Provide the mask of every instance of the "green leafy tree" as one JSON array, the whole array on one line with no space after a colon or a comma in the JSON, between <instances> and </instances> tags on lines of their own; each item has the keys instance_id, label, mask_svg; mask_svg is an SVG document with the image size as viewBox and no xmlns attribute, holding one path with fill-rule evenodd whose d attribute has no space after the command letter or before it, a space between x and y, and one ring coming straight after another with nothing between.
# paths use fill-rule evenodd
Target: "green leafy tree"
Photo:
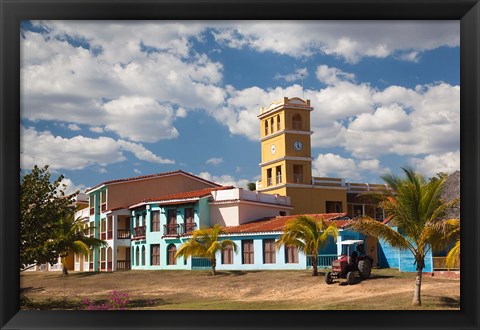
<instances>
[{"instance_id":1,"label":"green leafy tree","mask_svg":"<svg viewBox=\"0 0 480 330\"><path fill-rule=\"evenodd\" d=\"M54 233L51 243L51 247L56 251L61 258L62 264L62 272L64 276L68 275L68 271L66 263L66 257L71 253L75 253L85 255L89 254L91 248L98 248L106 245L105 241L87 235L83 227L83 222L79 219L75 219L73 214L69 214L67 217L60 220L60 225Z\"/></svg>"},{"instance_id":2,"label":"green leafy tree","mask_svg":"<svg viewBox=\"0 0 480 330\"><path fill-rule=\"evenodd\" d=\"M59 254L53 243L55 239L53 233L57 232L61 225L60 219L64 219L75 211L74 202L75 194L68 196L65 195L66 186L60 182L65 178L61 175L51 183L51 175L48 171L48 165L42 168L35 166L32 170L21 178L20 191L20 265L21 269L25 269L28 265L48 263L52 264L57 261Z\"/></svg>"},{"instance_id":3,"label":"green leafy tree","mask_svg":"<svg viewBox=\"0 0 480 330\"><path fill-rule=\"evenodd\" d=\"M216 253L219 251L224 251L228 246L232 246L233 250L237 253L237 246L233 241L228 239L220 240L220 235L224 233L223 229L220 225L216 224L211 228L195 230L192 234L191 239L183 244L177 252L175 256L184 256L185 258L192 257L199 257L208 258L211 263L213 277L216 273Z\"/></svg>"},{"instance_id":4,"label":"green leafy tree","mask_svg":"<svg viewBox=\"0 0 480 330\"><path fill-rule=\"evenodd\" d=\"M445 248L448 238L442 230L440 225L446 210L459 200L454 200L448 203L444 203L441 197L445 176L440 176L434 180L428 180L410 168L401 168L406 176L402 178L394 175L386 175L381 178L393 189L380 192L374 192L362 194L377 201L384 210L387 217L390 217L390 223L396 226L398 230L397 232L388 225L368 217L361 217L354 219L352 227L359 232L385 240L392 246L401 250L410 250L414 257L416 266L416 283L412 303L417 306L421 306L421 292L422 274L425 264L425 257L430 249L439 250Z\"/></svg>"},{"instance_id":5,"label":"green leafy tree","mask_svg":"<svg viewBox=\"0 0 480 330\"><path fill-rule=\"evenodd\" d=\"M247 188L251 191L255 191L256 189L256 184L255 182L251 182L247 184Z\"/></svg>"},{"instance_id":6,"label":"green leafy tree","mask_svg":"<svg viewBox=\"0 0 480 330\"><path fill-rule=\"evenodd\" d=\"M301 215L291 220L285 225L283 233L276 243L278 250L283 245L296 247L308 255L312 255L313 276L318 276L318 256L320 248L326 245L328 242L329 237L333 237L335 240L338 235L338 229L333 223L328 226L322 218L319 222L310 216Z\"/></svg>"}]
</instances>

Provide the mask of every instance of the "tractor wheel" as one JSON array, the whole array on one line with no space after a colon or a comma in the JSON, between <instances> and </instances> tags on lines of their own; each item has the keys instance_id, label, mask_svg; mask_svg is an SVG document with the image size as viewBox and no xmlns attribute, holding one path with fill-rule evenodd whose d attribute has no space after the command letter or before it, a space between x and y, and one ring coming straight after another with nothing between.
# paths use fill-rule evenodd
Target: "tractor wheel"
<instances>
[{"instance_id":1,"label":"tractor wheel","mask_svg":"<svg viewBox=\"0 0 480 330\"><path fill-rule=\"evenodd\" d=\"M326 284L331 284L333 283L332 272L327 272L325 275L325 280Z\"/></svg>"},{"instance_id":2,"label":"tractor wheel","mask_svg":"<svg viewBox=\"0 0 480 330\"><path fill-rule=\"evenodd\" d=\"M365 279L370 277L371 273L371 264L370 260L366 259L365 259L358 261L358 267L359 273L362 279Z\"/></svg>"},{"instance_id":3,"label":"tractor wheel","mask_svg":"<svg viewBox=\"0 0 480 330\"><path fill-rule=\"evenodd\" d=\"M353 272L348 272L346 276L346 280L348 285L353 285L355 282L355 273Z\"/></svg>"}]
</instances>

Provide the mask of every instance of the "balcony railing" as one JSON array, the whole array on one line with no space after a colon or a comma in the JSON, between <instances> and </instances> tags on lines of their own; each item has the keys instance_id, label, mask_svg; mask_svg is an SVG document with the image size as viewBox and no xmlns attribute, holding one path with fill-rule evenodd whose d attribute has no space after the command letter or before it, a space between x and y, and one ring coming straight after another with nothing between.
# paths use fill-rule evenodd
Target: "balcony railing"
<instances>
[{"instance_id":1,"label":"balcony railing","mask_svg":"<svg viewBox=\"0 0 480 330\"><path fill-rule=\"evenodd\" d=\"M302 183L303 181L303 175L301 174L293 174L293 179L294 183Z\"/></svg>"},{"instance_id":2,"label":"balcony railing","mask_svg":"<svg viewBox=\"0 0 480 330\"><path fill-rule=\"evenodd\" d=\"M131 268L131 261L129 260L117 260L117 265L116 269L119 270L130 270Z\"/></svg>"},{"instance_id":3,"label":"balcony railing","mask_svg":"<svg viewBox=\"0 0 480 330\"><path fill-rule=\"evenodd\" d=\"M196 223L185 223L181 224L181 233L184 234L190 233L194 231L196 227Z\"/></svg>"},{"instance_id":4,"label":"balcony railing","mask_svg":"<svg viewBox=\"0 0 480 330\"><path fill-rule=\"evenodd\" d=\"M204 258L192 257L192 269L207 269L211 268L211 263L209 259L208 258Z\"/></svg>"},{"instance_id":5,"label":"balcony railing","mask_svg":"<svg viewBox=\"0 0 480 330\"><path fill-rule=\"evenodd\" d=\"M164 235L167 236L178 236L179 234L179 225L177 224L168 224L164 225Z\"/></svg>"},{"instance_id":6,"label":"balcony railing","mask_svg":"<svg viewBox=\"0 0 480 330\"><path fill-rule=\"evenodd\" d=\"M446 262L446 257L433 257L433 270L436 271L456 271L460 270L460 262L458 258L452 268L447 267Z\"/></svg>"},{"instance_id":7,"label":"balcony railing","mask_svg":"<svg viewBox=\"0 0 480 330\"><path fill-rule=\"evenodd\" d=\"M120 239L130 239L131 237L131 233L129 229L118 229L117 232L117 238Z\"/></svg>"},{"instance_id":8,"label":"balcony railing","mask_svg":"<svg viewBox=\"0 0 480 330\"><path fill-rule=\"evenodd\" d=\"M331 265L332 261L338 259L338 256L335 254L319 254L318 257L317 262L317 266L320 267L331 267ZM313 257L309 255L308 257L307 255L307 262L306 264L307 268L313 267L312 266L312 261Z\"/></svg>"},{"instance_id":9,"label":"balcony railing","mask_svg":"<svg viewBox=\"0 0 480 330\"><path fill-rule=\"evenodd\" d=\"M140 227L135 227L134 230L133 238L144 237L146 236L146 226L138 226Z\"/></svg>"}]
</instances>

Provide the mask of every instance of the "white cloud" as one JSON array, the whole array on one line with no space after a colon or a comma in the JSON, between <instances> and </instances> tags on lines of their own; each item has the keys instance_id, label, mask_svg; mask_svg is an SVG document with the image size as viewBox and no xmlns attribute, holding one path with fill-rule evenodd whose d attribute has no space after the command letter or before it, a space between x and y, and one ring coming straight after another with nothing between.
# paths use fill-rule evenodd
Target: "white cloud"
<instances>
[{"instance_id":1,"label":"white cloud","mask_svg":"<svg viewBox=\"0 0 480 330\"><path fill-rule=\"evenodd\" d=\"M67 128L73 131L80 131L81 129L78 125L74 124L70 124L66 127L69 127Z\"/></svg>"},{"instance_id":2,"label":"white cloud","mask_svg":"<svg viewBox=\"0 0 480 330\"><path fill-rule=\"evenodd\" d=\"M350 158L345 158L339 155L328 153L326 154L319 154L314 160L312 164L313 166L313 173L315 176L326 177L337 177L344 178L348 181L353 181L364 180L366 174L371 173L378 174L382 174L390 170L381 166L379 160L377 159L360 160L360 161Z\"/></svg>"},{"instance_id":3,"label":"white cloud","mask_svg":"<svg viewBox=\"0 0 480 330\"><path fill-rule=\"evenodd\" d=\"M74 184L72 180L68 178L64 178L60 183L66 185L65 191L64 191L66 195L69 195L75 193L78 189L78 191L82 192L86 189L85 185L82 184L78 185Z\"/></svg>"},{"instance_id":4,"label":"white cloud","mask_svg":"<svg viewBox=\"0 0 480 330\"><path fill-rule=\"evenodd\" d=\"M106 113L104 118L110 118L104 129L116 132L120 137L127 138L133 141L156 142L162 139L177 138L178 132L172 125L174 118L174 110L168 105L161 105L152 98L135 96L125 97L123 96L118 99L114 100L103 105Z\"/></svg>"},{"instance_id":5,"label":"white cloud","mask_svg":"<svg viewBox=\"0 0 480 330\"><path fill-rule=\"evenodd\" d=\"M457 170L460 170L460 151L459 150L452 152L448 152L441 154L432 154L427 156L423 158L412 158L409 163L419 172L423 174L428 177L434 177L438 172L452 173Z\"/></svg>"},{"instance_id":6,"label":"white cloud","mask_svg":"<svg viewBox=\"0 0 480 330\"><path fill-rule=\"evenodd\" d=\"M101 127L97 126L92 126L94 127L90 127L89 130L95 133L103 133L104 131L105 130Z\"/></svg>"},{"instance_id":7,"label":"white cloud","mask_svg":"<svg viewBox=\"0 0 480 330\"><path fill-rule=\"evenodd\" d=\"M209 159L206 162L206 164L210 164L214 166L218 166L219 164L223 163L223 159L224 158L220 157L217 158L214 157Z\"/></svg>"},{"instance_id":8,"label":"white cloud","mask_svg":"<svg viewBox=\"0 0 480 330\"><path fill-rule=\"evenodd\" d=\"M375 157L382 154L415 155L422 154L432 154L450 152L458 149L460 144L460 86L453 86L443 83L439 84L419 86L414 90L396 86L390 87L382 91L377 91L372 98L378 107L369 113L361 114L350 122L344 134L344 147L356 157Z\"/></svg>"},{"instance_id":9,"label":"white cloud","mask_svg":"<svg viewBox=\"0 0 480 330\"><path fill-rule=\"evenodd\" d=\"M401 107L396 104L389 105L391 106L377 108L374 113L363 113L357 116L357 118L349 125L349 129L357 131L387 131L394 130L398 132L406 131L412 128L407 114Z\"/></svg>"},{"instance_id":10,"label":"white cloud","mask_svg":"<svg viewBox=\"0 0 480 330\"><path fill-rule=\"evenodd\" d=\"M183 118L187 117L187 110L184 108L178 108L176 112L175 111L175 116L178 118Z\"/></svg>"},{"instance_id":11,"label":"white cloud","mask_svg":"<svg viewBox=\"0 0 480 330\"><path fill-rule=\"evenodd\" d=\"M92 127L93 131L100 133L99 126L118 134L122 138L139 142L151 142L176 137L178 133L174 126L175 118L185 116L188 109L206 108L215 109L224 102L225 92L219 85L223 77L221 64L210 60L206 55L195 53L190 46L190 41L205 29L205 25L193 23L180 24L173 22L154 23L150 22L109 22L50 21L33 23L45 28L45 34L24 31L21 43L22 50L21 65L22 117L32 121L45 120L62 121L77 125L84 124ZM83 46L69 44L72 38ZM178 106L176 114L172 109Z\"/></svg>"},{"instance_id":12,"label":"white cloud","mask_svg":"<svg viewBox=\"0 0 480 330\"><path fill-rule=\"evenodd\" d=\"M136 168L132 171L135 173L140 175L141 173L142 175L142 171Z\"/></svg>"},{"instance_id":13,"label":"white cloud","mask_svg":"<svg viewBox=\"0 0 480 330\"><path fill-rule=\"evenodd\" d=\"M207 180L212 181L225 186L233 186L237 188L242 188L247 189L248 182L249 183L253 181L246 179L237 179L229 175L225 175L217 176L213 175L208 172L202 172L196 175L200 177Z\"/></svg>"},{"instance_id":14,"label":"white cloud","mask_svg":"<svg viewBox=\"0 0 480 330\"><path fill-rule=\"evenodd\" d=\"M313 174L320 177L335 176L345 178L352 180L357 180L361 177L357 169L356 162L352 159L346 158L330 153L325 154L319 154L313 162Z\"/></svg>"},{"instance_id":15,"label":"white cloud","mask_svg":"<svg viewBox=\"0 0 480 330\"><path fill-rule=\"evenodd\" d=\"M136 158L153 163L164 164L173 164L174 160L164 159L155 155L140 144L130 142L122 140L117 140L107 137L101 137L97 139L89 138L80 135L72 138L65 138L53 135L49 131L38 132L33 128L28 128L22 127L20 140L21 146L20 158L21 164L21 168L33 168L34 164L40 166L47 164L53 169L67 169L74 170L83 169L88 166L95 165L105 166L109 164L121 162L126 160L125 152L133 153Z\"/></svg>"},{"instance_id":16,"label":"white cloud","mask_svg":"<svg viewBox=\"0 0 480 330\"><path fill-rule=\"evenodd\" d=\"M217 41L233 48L243 48L248 47L261 52L269 51L287 55L298 58L305 57L320 53L339 57L350 63L356 63L364 57L384 58L391 55L401 60L418 61L420 53L443 46L459 46L459 32L460 26L458 21L397 21L393 22L367 21L272 21L268 22L254 21L243 21L232 24L217 24L217 29L214 35Z\"/></svg>"},{"instance_id":17,"label":"white cloud","mask_svg":"<svg viewBox=\"0 0 480 330\"><path fill-rule=\"evenodd\" d=\"M296 69L294 73L282 75L283 74L277 74L275 75L275 79L281 79L286 81L289 82L297 81L305 78L308 77L308 72L307 68L303 68L299 69Z\"/></svg>"},{"instance_id":18,"label":"white cloud","mask_svg":"<svg viewBox=\"0 0 480 330\"><path fill-rule=\"evenodd\" d=\"M342 70L333 67L329 67L326 65L321 65L317 67L316 74L317 79L322 82L328 85L334 85L340 81L346 81L344 80L352 81L355 79L355 75L350 73L343 72Z\"/></svg>"}]
</instances>

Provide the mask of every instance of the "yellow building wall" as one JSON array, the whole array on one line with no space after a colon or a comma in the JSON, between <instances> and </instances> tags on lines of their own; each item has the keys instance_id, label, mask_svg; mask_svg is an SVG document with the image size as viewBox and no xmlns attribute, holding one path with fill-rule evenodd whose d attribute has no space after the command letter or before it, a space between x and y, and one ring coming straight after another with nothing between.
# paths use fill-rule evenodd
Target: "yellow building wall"
<instances>
[{"instance_id":1,"label":"yellow building wall","mask_svg":"<svg viewBox=\"0 0 480 330\"><path fill-rule=\"evenodd\" d=\"M302 118L302 130L310 130L310 111L308 110L296 109L290 109L287 107L285 107L286 111L284 110L286 114L285 121L284 121L286 129L292 130L293 128L292 123L292 119L294 115L299 114Z\"/></svg>"},{"instance_id":2,"label":"yellow building wall","mask_svg":"<svg viewBox=\"0 0 480 330\"><path fill-rule=\"evenodd\" d=\"M286 165L286 171L287 179L288 177L287 183L294 183L293 168L294 165L303 165L303 179L302 184L312 184L312 173L311 162L309 161L289 161Z\"/></svg>"},{"instance_id":3,"label":"yellow building wall","mask_svg":"<svg viewBox=\"0 0 480 330\"><path fill-rule=\"evenodd\" d=\"M262 142L261 147L262 145L262 153L261 157L262 163L266 162L283 157L284 157L286 151L285 148L285 136L286 135L282 134L280 135L272 138ZM276 150L274 154L271 153L271 145L275 145Z\"/></svg>"},{"instance_id":4,"label":"yellow building wall","mask_svg":"<svg viewBox=\"0 0 480 330\"><path fill-rule=\"evenodd\" d=\"M338 201L342 202L342 210L346 213L346 191L344 190L301 187L286 187L286 195L291 198L291 203L294 209L290 211L290 214L303 214L322 213L326 213L326 201ZM268 193L272 193L269 190Z\"/></svg>"},{"instance_id":5,"label":"yellow building wall","mask_svg":"<svg viewBox=\"0 0 480 330\"><path fill-rule=\"evenodd\" d=\"M311 157L310 135L300 134L285 134L285 138L284 142L286 146L286 150L285 155L293 157ZM302 149L299 151L294 149L294 142L299 141L302 143Z\"/></svg>"},{"instance_id":6,"label":"yellow building wall","mask_svg":"<svg viewBox=\"0 0 480 330\"><path fill-rule=\"evenodd\" d=\"M280 161L267 166L262 167L261 170L262 178L261 180L262 188L266 188L268 187L267 182L267 170L270 169L272 170L272 181L273 185L283 184L286 183L286 162L284 161ZM281 166L282 180L281 182L277 182L276 169L277 166Z\"/></svg>"},{"instance_id":7,"label":"yellow building wall","mask_svg":"<svg viewBox=\"0 0 480 330\"><path fill-rule=\"evenodd\" d=\"M260 120L260 126L261 138L266 137L264 136L270 135L280 130L284 130L285 128L285 115L283 111L278 111L274 112L270 115ZM268 120L269 125L268 134L265 133L265 122ZM277 121L279 117L280 119L280 129L278 129L277 125ZM272 131L271 121L272 117L274 120L274 124L273 129Z\"/></svg>"}]
</instances>

